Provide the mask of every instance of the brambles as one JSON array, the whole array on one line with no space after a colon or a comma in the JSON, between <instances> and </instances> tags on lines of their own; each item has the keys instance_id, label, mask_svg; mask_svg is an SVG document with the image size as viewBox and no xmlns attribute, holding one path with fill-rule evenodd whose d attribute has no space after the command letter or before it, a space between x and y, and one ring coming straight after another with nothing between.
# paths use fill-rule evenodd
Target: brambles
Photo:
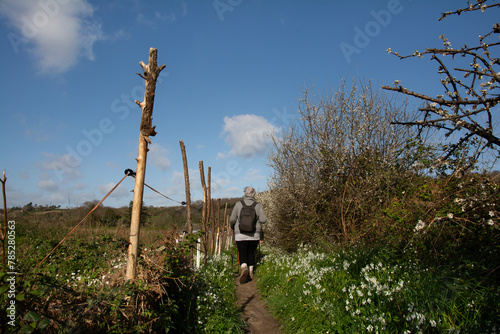
<instances>
[{"instance_id":1,"label":"brambles","mask_svg":"<svg viewBox=\"0 0 500 334\"><path fill-rule=\"evenodd\" d=\"M126 247L118 232L122 228L94 225L92 232L75 235L64 243L35 272L31 271L35 264L59 242L61 235L53 233L56 226L63 232L69 227L50 222L38 223L20 219L18 238L20 266L16 289L17 297L15 327L2 324L0 328L1 333L17 332L22 328L28 332L58 333L67 332L77 328L86 332L98 333L153 332L175 332L190 333L203 332L207 325L225 332L239 333L241 325L234 302L234 288L231 284L230 267L225 256L207 261L210 265L195 272L190 265L189 252L195 245L196 235L181 242L176 241L177 233L172 229L144 229L145 239L149 243L141 245L138 264L137 279L134 283L125 282ZM213 300L200 298L208 294L217 299L218 312L213 312ZM6 303L1 302L0 311L5 314ZM5 278L5 270L0 269L0 281ZM219 270L227 265L228 271ZM2 293L0 299L8 296ZM210 269L212 264L217 270Z\"/></svg>"}]
</instances>

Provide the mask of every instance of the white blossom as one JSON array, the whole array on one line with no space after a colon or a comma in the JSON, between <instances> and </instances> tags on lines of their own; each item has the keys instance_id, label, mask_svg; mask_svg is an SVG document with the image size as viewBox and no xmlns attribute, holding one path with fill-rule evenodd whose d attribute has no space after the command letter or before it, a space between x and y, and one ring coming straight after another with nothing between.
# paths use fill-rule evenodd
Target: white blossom
<instances>
[{"instance_id":1,"label":"white blossom","mask_svg":"<svg viewBox=\"0 0 500 334\"><path fill-rule=\"evenodd\" d=\"M424 221L421 220L420 219L414 229L415 232L417 232L423 229L426 225Z\"/></svg>"}]
</instances>

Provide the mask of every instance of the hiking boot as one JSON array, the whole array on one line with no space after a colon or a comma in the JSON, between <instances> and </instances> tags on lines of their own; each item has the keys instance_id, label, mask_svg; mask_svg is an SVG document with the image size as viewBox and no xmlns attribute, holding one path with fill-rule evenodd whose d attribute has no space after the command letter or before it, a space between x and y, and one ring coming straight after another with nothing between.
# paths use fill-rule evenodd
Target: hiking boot
<instances>
[{"instance_id":1,"label":"hiking boot","mask_svg":"<svg viewBox=\"0 0 500 334\"><path fill-rule=\"evenodd\" d=\"M254 268L255 267L251 266L249 268L249 279L252 280L254 279Z\"/></svg>"},{"instance_id":2,"label":"hiking boot","mask_svg":"<svg viewBox=\"0 0 500 334\"><path fill-rule=\"evenodd\" d=\"M243 264L241 267L241 274L240 279L239 279L241 284L247 283L249 279L249 272L248 268L246 264Z\"/></svg>"}]
</instances>

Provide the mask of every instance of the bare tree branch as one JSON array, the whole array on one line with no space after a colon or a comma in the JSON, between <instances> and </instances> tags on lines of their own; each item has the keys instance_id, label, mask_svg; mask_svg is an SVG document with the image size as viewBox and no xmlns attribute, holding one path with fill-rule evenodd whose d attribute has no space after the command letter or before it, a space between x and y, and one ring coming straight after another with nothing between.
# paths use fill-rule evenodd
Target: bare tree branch
<instances>
[{"instance_id":1,"label":"bare tree branch","mask_svg":"<svg viewBox=\"0 0 500 334\"><path fill-rule=\"evenodd\" d=\"M493 52L500 46L500 42L489 40L500 32L500 24L495 23L487 34L479 35L479 41L477 45L470 46L466 45L456 49L452 48L450 41L443 35L439 36L443 42L444 48L428 48L423 52L416 51L409 55L402 55L389 49L386 51L402 59L428 56L438 64L438 74L445 76L440 80L445 92L434 97L416 92L403 87L397 79L394 86L382 86L383 89L397 92L423 101L424 106L419 109L422 118L418 120L393 120L392 124L413 126L419 129L428 128L433 128L446 131L445 136L450 140L454 140L449 136L453 133L460 133L459 139L445 146L444 156L448 157L458 150L467 150L469 154L466 159L476 159L489 148L500 152L500 139L499 134L495 132L496 122L493 113L498 111L497 106L500 102L500 58L493 56ZM495 10L500 7L500 1L489 5L487 0L479 0L473 3L468 1L468 8L442 13L441 20L450 15L459 15L466 12L476 11ZM462 66L447 66L444 60L451 55L451 61L455 62L459 59L471 59L469 68ZM462 80L457 74L464 76Z\"/></svg>"}]
</instances>

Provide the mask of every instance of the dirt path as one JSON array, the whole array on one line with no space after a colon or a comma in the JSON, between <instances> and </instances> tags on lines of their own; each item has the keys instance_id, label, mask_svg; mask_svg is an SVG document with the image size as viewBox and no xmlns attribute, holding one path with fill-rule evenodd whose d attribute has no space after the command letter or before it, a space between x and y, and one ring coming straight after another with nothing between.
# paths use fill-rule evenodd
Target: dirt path
<instances>
[{"instance_id":1,"label":"dirt path","mask_svg":"<svg viewBox=\"0 0 500 334\"><path fill-rule=\"evenodd\" d=\"M263 301L261 300L257 290L255 280L244 284L240 284L239 279L236 279L236 292L238 299L238 305L241 309L244 320L246 322L247 326L245 333L254 334L278 334L280 333L278 321L275 319L267 309Z\"/></svg>"}]
</instances>

